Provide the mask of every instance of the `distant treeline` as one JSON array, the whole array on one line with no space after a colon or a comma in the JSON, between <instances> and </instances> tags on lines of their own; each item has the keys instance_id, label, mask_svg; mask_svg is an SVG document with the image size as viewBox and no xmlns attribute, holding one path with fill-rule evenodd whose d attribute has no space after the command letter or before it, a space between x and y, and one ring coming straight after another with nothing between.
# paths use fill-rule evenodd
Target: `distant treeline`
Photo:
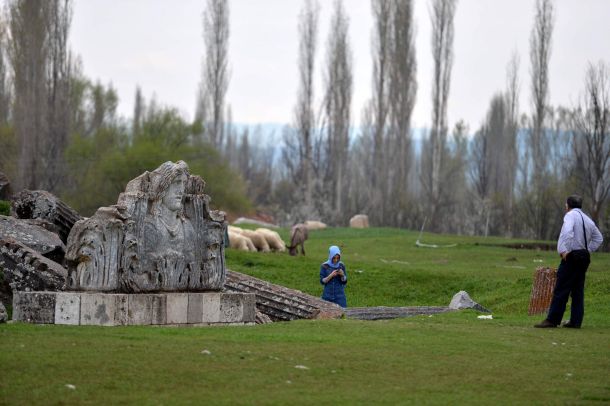
<instances>
[{"instance_id":1,"label":"distant treeline","mask_svg":"<svg viewBox=\"0 0 610 406\"><path fill-rule=\"evenodd\" d=\"M463 120L449 126L447 115L453 59L454 16L458 3L454 0L429 0L434 66L431 123L419 147L415 148L410 119L418 95L413 0L372 0L372 97L362 108L357 134L353 134L353 63L347 14L342 0L334 2L322 74L323 94L314 95L318 51L319 5L315 0L304 0L299 20L298 83L293 122L273 137L256 128L234 127L226 94L229 84L229 1L207 0L203 17L204 59L195 119L188 123L177 111L154 100L145 100L137 88L133 117L119 117L116 112L118 101L115 89L85 78L78 58L67 48L73 3L68 0L8 0L0 43L0 168L20 187L56 192L84 215L89 215L99 206L114 203L128 180L166 160L185 160L207 183L214 206L238 214L262 209L284 224L316 218L332 225L345 225L353 214L368 213L372 225L419 229L426 221L426 230L448 233L554 239L560 231L566 195L583 194L586 209L610 241L610 70L606 62L591 63L584 74L583 91L576 107L549 106L549 69L555 13L551 0L536 0L529 49L531 111L518 111L520 55L514 54L506 66L506 87L492 94L484 123L473 132Z\"/></svg>"}]
</instances>

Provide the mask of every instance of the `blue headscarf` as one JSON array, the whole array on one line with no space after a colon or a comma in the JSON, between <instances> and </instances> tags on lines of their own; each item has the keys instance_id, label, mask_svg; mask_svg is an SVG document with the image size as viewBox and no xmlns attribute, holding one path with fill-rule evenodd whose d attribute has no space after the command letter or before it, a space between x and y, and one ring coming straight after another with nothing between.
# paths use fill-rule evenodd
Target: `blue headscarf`
<instances>
[{"instance_id":1,"label":"blue headscarf","mask_svg":"<svg viewBox=\"0 0 610 406\"><path fill-rule=\"evenodd\" d=\"M329 251L329 255L328 260L323 263L334 269L335 269L339 268L340 264L340 260L335 264L333 264L332 260L335 255L342 255L338 246L330 246Z\"/></svg>"}]
</instances>

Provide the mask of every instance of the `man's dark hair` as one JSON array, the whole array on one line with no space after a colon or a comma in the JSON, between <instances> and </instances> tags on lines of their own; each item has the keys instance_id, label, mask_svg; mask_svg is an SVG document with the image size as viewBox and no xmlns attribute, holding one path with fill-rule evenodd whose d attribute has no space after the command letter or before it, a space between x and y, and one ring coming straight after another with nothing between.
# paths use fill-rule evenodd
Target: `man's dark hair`
<instances>
[{"instance_id":1,"label":"man's dark hair","mask_svg":"<svg viewBox=\"0 0 610 406\"><path fill-rule=\"evenodd\" d=\"M572 209L577 208L582 208L582 197L578 195L572 195L567 198L566 204L567 203L568 208Z\"/></svg>"}]
</instances>

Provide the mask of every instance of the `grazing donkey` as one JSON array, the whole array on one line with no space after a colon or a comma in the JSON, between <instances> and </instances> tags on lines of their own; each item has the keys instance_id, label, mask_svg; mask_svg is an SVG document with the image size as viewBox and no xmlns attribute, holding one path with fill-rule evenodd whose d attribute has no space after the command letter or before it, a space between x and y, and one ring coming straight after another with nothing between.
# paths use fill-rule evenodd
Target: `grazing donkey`
<instances>
[{"instance_id":1,"label":"grazing donkey","mask_svg":"<svg viewBox=\"0 0 610 406\"><path fill-rule=\"evenodd\" d=\"M301 247L301 251L302 255L305 255L304 244L308 237L308 230L305 224L300 223L295 225L291 228L290 241L290 246L287 245L287 247L291 256L297 256L297 248L299 244Z\"/></svg>"}]
</instances>

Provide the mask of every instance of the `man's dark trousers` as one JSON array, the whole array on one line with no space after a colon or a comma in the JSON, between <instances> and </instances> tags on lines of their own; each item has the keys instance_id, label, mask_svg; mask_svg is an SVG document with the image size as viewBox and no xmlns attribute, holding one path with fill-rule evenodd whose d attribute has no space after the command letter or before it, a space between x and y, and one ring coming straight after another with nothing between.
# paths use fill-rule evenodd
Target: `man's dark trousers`
<instances>
[{"instance_id":1,"label":"man's dark trousers","mask_svg":"<svg viewBox=\"0 0 610 406\"><path fill-rule=\"evenodd\" d=\"M560 324L564 313L569 295L572 297L570 322L572 325L580 327L584 314L584 289L586 272L590 262L590 256L588 250L578 250L568 253L566 260L561 260L557 273L557 279L550 308L547 318L550 322L556 325Z\"/></svg>"}]
</instances>

